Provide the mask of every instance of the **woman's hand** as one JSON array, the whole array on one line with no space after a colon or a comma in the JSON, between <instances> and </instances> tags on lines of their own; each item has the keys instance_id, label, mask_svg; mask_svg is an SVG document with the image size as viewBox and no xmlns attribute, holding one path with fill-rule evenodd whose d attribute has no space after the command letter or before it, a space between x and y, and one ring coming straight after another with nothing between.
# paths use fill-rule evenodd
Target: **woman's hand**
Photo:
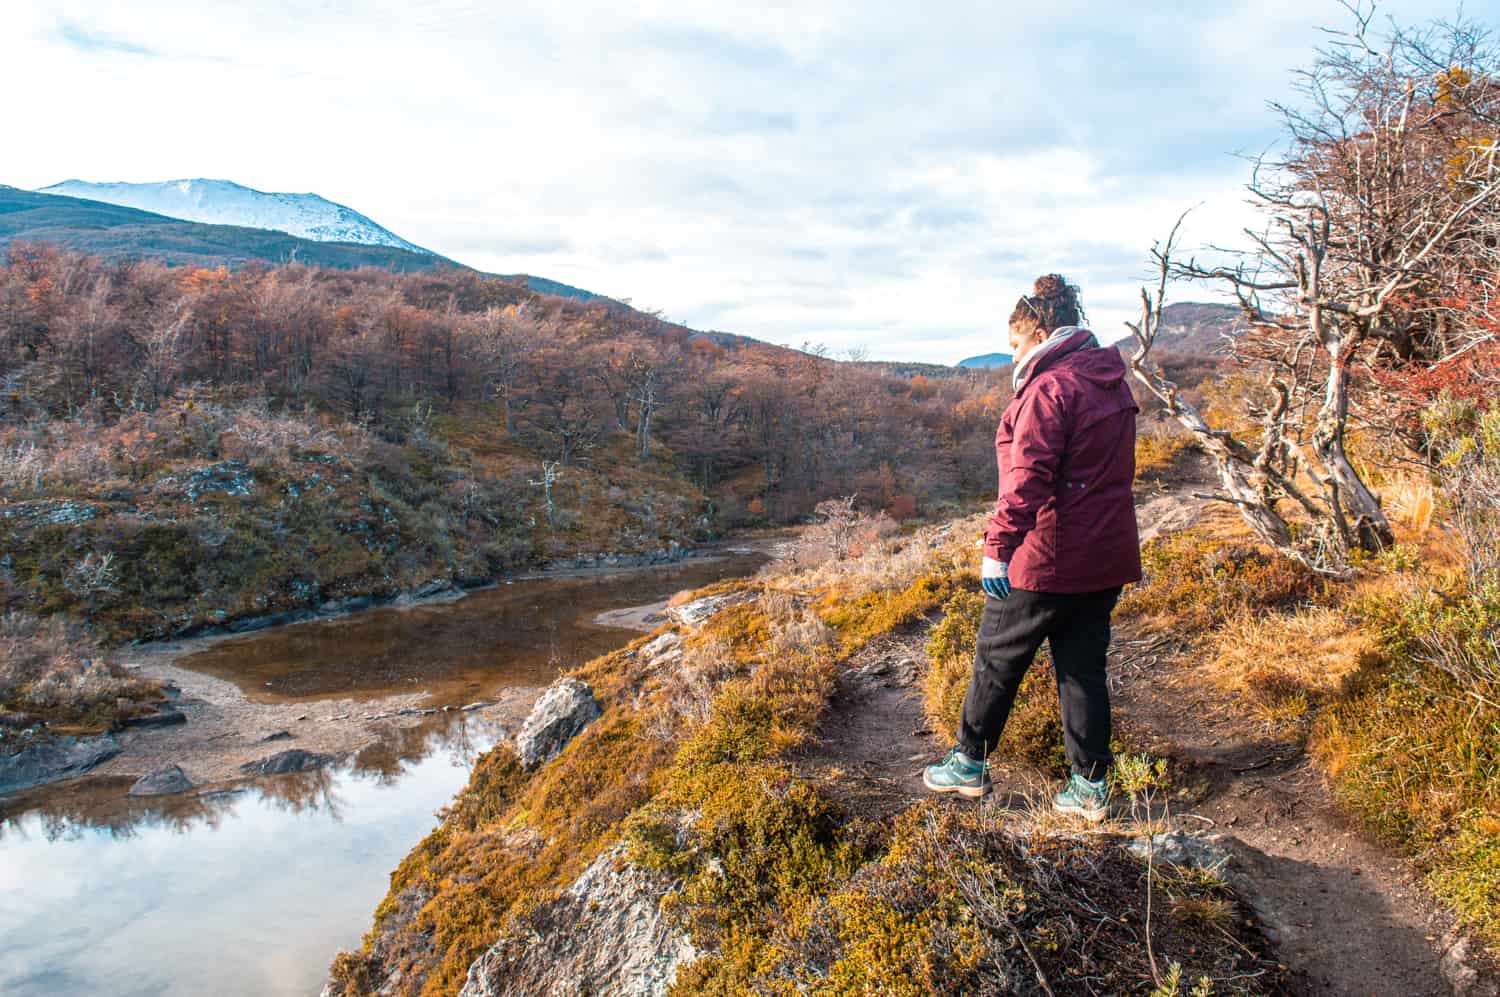
<instances>
[{"instance_id":1,"label":"woman's hand","mask_svg":"<svg viewBox=\"0 0 1500 997\"><path fill-rule=\"evenodd\" d=\"M982 567L982 589L988 595L997 599L1006 599L1012 590L1008 577L1008 564L988 557L984 557Z\"/></svg>"}]
</instances>

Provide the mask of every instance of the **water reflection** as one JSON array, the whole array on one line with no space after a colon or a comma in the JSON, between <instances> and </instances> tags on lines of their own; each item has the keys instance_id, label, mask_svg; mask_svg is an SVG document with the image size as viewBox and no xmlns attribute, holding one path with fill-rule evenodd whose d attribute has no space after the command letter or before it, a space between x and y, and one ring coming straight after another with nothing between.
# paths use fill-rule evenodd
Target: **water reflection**
<instances>
[{"instance_id":1,"label":"water reflection","mask_svg":"<svg viewBox=\"0 0 1500 997\"><path fill-rule=\"evenodd\" d=\"M316 992L333 952L356 944L385 888L386 875L435 822L434 813L462 787L476 754L492 744L494 726L458 717L440 730L427 731L420 749L407 756L262 780L241 792L147 800L124 798L128 780L92 780L33 801L25 813L0 821L0 992L9 995L108 994L303 994Z\"/></svg>"},{"instance_id":2,"label":"water reflection","mask_svg":"<svg viewBox=\"0 0 1500 997\"><path fill-rule=\"evenodd\" d=\"M179 659L178 664L235 682L253 701L268 702L427 690L439 704L461 705L494 689L496 685L543 685L564 666L588 660L623 643L621 630L596 624L593 618L602 611L657 601L685 588L696 588L722 578L752 574L768 557L750 550L637 570L530 579L473 592L459 600L380 609L219 641Z\"/></svg>"},{"instance_id":3,"label":"water reflection","mask_svg":"<svg viewBox=\"0 0 1500 997\"><path fill-rule=\"evenodd\" d=\"M132 780L93 778L0 801L0 993L25 997L85 993L132 995L315 994L334 952L357 945L396 865L435 823L434 814L464 785L475 757L500 735L479 713L436 714L421 728L393 728L341 768L280 776L219 792L144 799L125 796ZM179 663L230 679L259 701L429 690L438 704L461 705L506 685L542 685L563 668L620 646L634 635L592 622L600 611L654 602L679 590L754 571L767 557L747 553L664 568L519 582L452 602L383 610L289 627L216 643Z\"/></svg>"},{"instance_id":4,"label":"water reflection","mask_svg":"<svg viewBox=\"0 0 1500 997\"><path fill-rule=\"evenodd\" d=\"M133 837L140 829L163 829L183 834L199 826L212 829L250 793L291 814L323 812L335 821L341 819L340 781L348 776L363 779L383 787L394 787L428 756L441 753L453 765L468 769L480 754L505 735L504 727L481 716L451 713L425 725L389 731L383 739L362 749L344 769L314 769L193 793L156 797L128 797L134 777L97 777L0 799L0 843L23 826L22 817L34 817L30 823L49 841L69 840L101 830L119 838Z\"/></svg>"}]
</instances>

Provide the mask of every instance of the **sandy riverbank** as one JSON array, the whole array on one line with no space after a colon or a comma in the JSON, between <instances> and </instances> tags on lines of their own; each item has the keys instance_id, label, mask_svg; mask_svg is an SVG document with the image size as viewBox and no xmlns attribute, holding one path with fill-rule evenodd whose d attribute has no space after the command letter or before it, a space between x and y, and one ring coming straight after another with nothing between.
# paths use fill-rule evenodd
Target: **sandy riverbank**
<instances>
[{"instance_id":1,"label":"sandy riverbank","mask_svg":"<svg viewBox=\"0 0 1500 997\"><path fill-rule=\"evenodd\" d=\"M166 642L126 655L124 665L140 675L170 683L172 706L184 715L186 722L169 726L127 729L116 734L122 752L91 771L90 776L139 776L175 764L197 785L213 785L243 779L242 766L294 748L322 755L348 756L378 743L396 743L404 732L451 722L455 713L515 730L541 691L538 687L509 687L465 708L435 708L427 692L269 703L252 702L236 684L176 665L176 659L201 647L201 641Z\"/></svg>"}]
</instances>

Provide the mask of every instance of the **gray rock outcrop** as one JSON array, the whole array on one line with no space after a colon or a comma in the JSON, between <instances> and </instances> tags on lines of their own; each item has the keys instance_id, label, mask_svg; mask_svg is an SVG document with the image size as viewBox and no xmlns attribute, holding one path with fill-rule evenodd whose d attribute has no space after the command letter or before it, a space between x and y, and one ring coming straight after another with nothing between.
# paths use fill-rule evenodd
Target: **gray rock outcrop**
<instances>
[{"instance_id":1,"label":"gray rock outcrop","mask_svg":"<svg viewBox=\"0 0 1500 997\"><path fill-rule=\"evenodd\" d=\"M699 627L719 611L729 606L748 601L755 595L749 591L738 591L718 595L708 596L677 606L671 606L666 609L666 615L674 621L684 626L695 628Z\"/></svg>"},{"instance_id":2,"label":"gray rock outcrop","mask_svg":"<svg viewBox=\"0 0 1500 997\"><path fill-rule=\"evenodd\" d=\"M127 795L132 797L170 795L191 790L194 786L179 766L173 765L155 771L137 780L129 789Z\"/></svg>"},{"instance_id":3,"label":"gray rock outcrop","mask_svg":"<svg viewBox=\"0 0 1500 997\"><path fill-rule=\"evenodd\" d=\"M334 764L338 759L335 755L318 754L299 749L291 749L241 766L241 771L249 775L266 776L311 770Z\"/></svg>"},{"instance_id":4,"label":"gray rock outcrop","mask_svg":"<svg viewBox=\"0 0 1500 997\"><path fill-rule=\"evenodd\" d=\"M185 723L187 718L180 710L170 706L165 706L152 713L128 718L123 722L125 726L131 728L150 728L171 726Z\"/></svg>"},{"instance_id":5,"label":"gray rock outcrop","mask_svg":"<svg viewBox=\"0 0 1500 997\"><path fill-rule=\"evenodd\" d=\"M554 683L539 699L521 727L515 742L517 756L525 768L532 769L556 756L569 741L600 716L601 711L589 685L575 678L565 677Z\"/></svg>"},{"instance_id":6,"label":"gray rock outcrop","mask_svg":"<svg viewBox=\"0 0 1500 997\"><path fill-rule=\"evenodd\" d=\"M671 664L681 658L683 639L676 631L667 631L640 647L637 654L644 660L655 665Z\"/></svg>"},{"instance_id":7,"label":"gray rock outcrop","mask_svg":"<svg viewBox=\"0 0 1500 997\"><path fill-rule=\"evenodd\" d=\"M667 922L660 910L660 898L674 885L672 879L626 862L620 844L598 857L558 899L529 915L522 928L497 942L472 964L460 997L520 997L525 994L558 997L610 994L619 997L654 997L668 992L680 967L699 956L689 937Z\"/></svg>"},{"instance_id":8,"label":"gray rock outcrop","mask_svg":"<svg viewBox=\"0 0 1500 997\"><path fill-rule=\"evenodd\" d=\"M1500 985L1492 978L1488 978L1479 967L1483 960L1479 948L1470 936L1453 933L1445 941L1453 941L1446 948L1440 962L1440 971L1455 997L1496 997L1500 992Z\"/></svg>"},{"instance_id":9,"label":"gray rock outcrop","mask_svg":"<svg viewBox=\"0 0 1500 997\"><path fill-rule=\"evenodd\" d=\"M118 754L121 748L111 734L89 737L67 736L51 738L29 745L14 753L0 756L0 793L8 793L79 775Z\"/></svg>"}]
</instances>

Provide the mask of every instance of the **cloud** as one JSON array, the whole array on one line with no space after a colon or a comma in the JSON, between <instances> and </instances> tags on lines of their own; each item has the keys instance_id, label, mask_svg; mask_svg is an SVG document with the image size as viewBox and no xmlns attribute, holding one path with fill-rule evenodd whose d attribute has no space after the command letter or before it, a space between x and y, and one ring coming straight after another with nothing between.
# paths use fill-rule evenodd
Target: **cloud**
<instances>
[{"instance_id":1,"label":"cloud","mask_svg":"<svg viewBox=\"0 0 1500 997\"><path fill-rule=\"evenodd\" d=\"M76 22L64 19L59 22L56 29L57 37L69 46L86 53L106 53L153 57L159 55L156 51L146 46L138 44L114 35L94 30Z\"/></svg>"},{"instance_id":2,"label":"cloud","mask_svg":"<svg viewBox=\"0 0 1500 997\"><path fill-rule=\"evenodd\" d=\"M35 188L69 175L109 181L221 175L263 190L311 190L356 208L415 243L489 271L535 273L657 309L685 323L789 343L824 341L837 352L864 343L875 358L947 361L1002 347L1004 315L1039 272L1060 271L1080 284L1094 325L1107 339L1132 315L1151 246L1189 206L1188 243L1231 242L1252 216L1242 201L1248 169L1234 154L1261 151L1277 134L1265 101L1288 95L1291 69L1305 64L1341 8L1295 0L1231 0L1217 6L1072 0L1025 6L956 1L934 14L895 0L811 0L795 5L713 5L681 0L519 0L499 7L465 0L269 3L74 0L68 8L95 47L62 37L47 7L23 1L19 27L0 36L0 87L15 94L40 77L50 81L47 102L16 102L7 110L14 133L42 137L10 151L0 181ZM194 59L98 59L99 46L130 36ZM1382 10L1409 21L1452 13L1448 0L1391 0ZM1206 295L1190 287L1173 291L1178 301Z\"/></svg>"}]
</instances>

